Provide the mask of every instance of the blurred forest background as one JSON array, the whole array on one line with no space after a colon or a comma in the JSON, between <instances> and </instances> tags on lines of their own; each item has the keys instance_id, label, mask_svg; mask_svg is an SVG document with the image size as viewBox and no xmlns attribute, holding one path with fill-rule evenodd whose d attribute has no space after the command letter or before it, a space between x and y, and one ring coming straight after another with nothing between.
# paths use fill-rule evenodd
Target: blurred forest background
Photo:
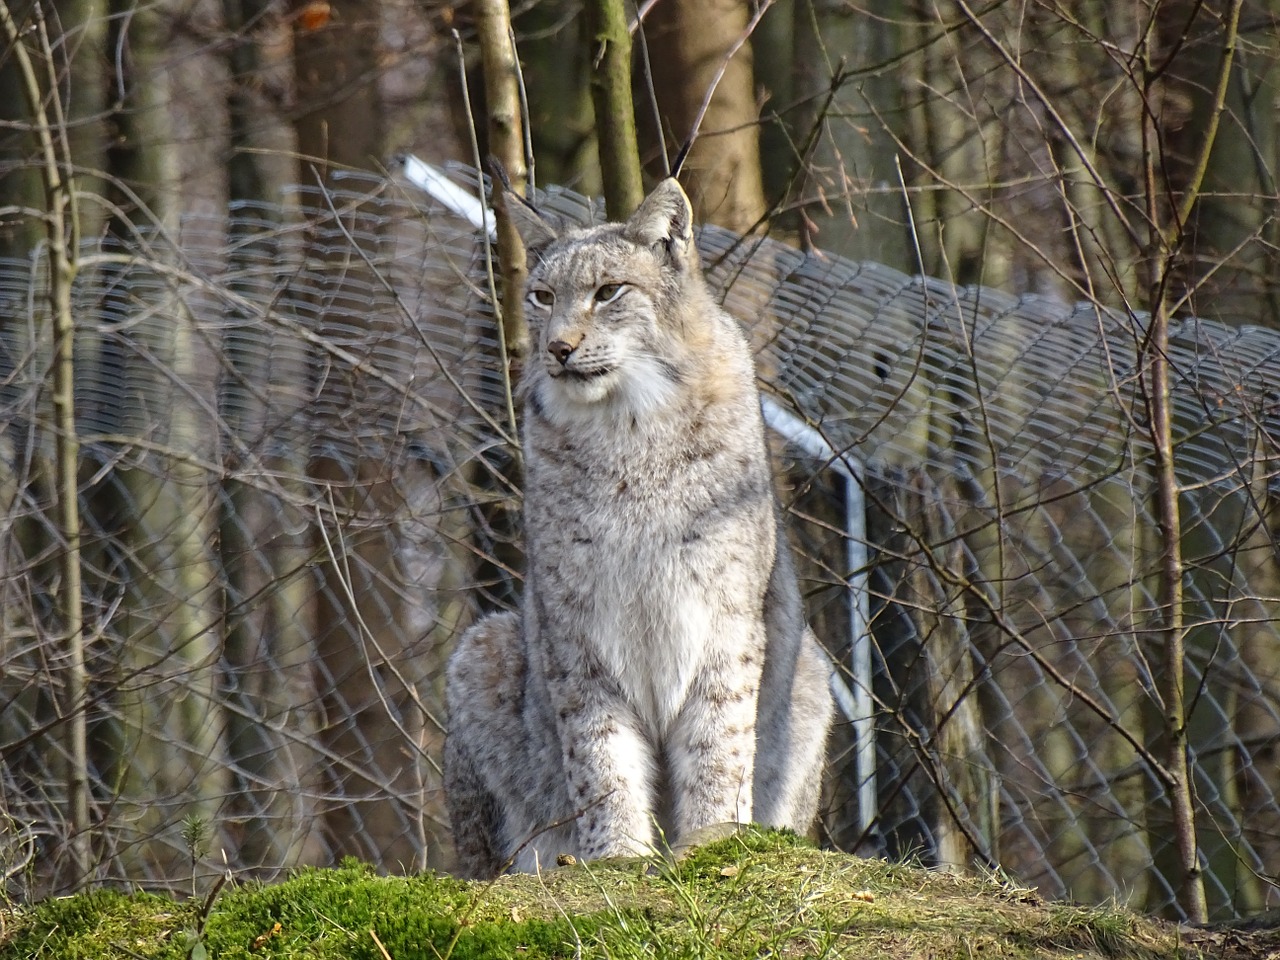
<instances>
[{"instance_id":1,"label":"blurred forest background","mask_svg":"<svg viewBox=\"0 0 1280 960\"><path fill-rule=\"evenodd\" d=\"M815 624L845 677L846 723L835 739L822 840L845 848L971 868L1000 866L1054 896L1109 899L1194 918L1252 913L1276 904L1280 856L1280 456L1280 192L1280 4L1275 0L551 0L64 0L6 0L0 74L0 861L7 896L26 898L112 880L188 888L221 872L261 876L354 854L391 869L448 868L451 850L439 792L442 665L454 638L479 609L512 603L520 564L512 386L526 350L516 304L496 322L479 233L405 182L399 158L409 153L434 164L499 156L518 187L564 186L620 214L688 148L680 176L694 201L713 280L754 337L766 390L822 443L778 442ZM497 287L519 282L520 266L499 221ZM571 194L555 195L573 216L600 215Z\"/></svg>"}]
</instances>

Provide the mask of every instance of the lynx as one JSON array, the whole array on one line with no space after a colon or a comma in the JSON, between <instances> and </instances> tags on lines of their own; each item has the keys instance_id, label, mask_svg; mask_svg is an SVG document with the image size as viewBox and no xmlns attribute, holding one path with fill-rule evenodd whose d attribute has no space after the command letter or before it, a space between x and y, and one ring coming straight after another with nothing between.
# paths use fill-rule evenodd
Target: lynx
<instances>
[{"instance_id":1,"label":"lynx","mask_svg":"<svg viewBox=\"0 0 1280 960\"><path fill-rule=\"evenodd\" d=\"M662 839L672 846L715 824L755 822L807 831L814 821L832 705L827 685L829 664L807 626L773 491L752 360L742 330L714 301L701 273L688 198L675 180L661 182L627 222L568 229L508 193L506 202L530 255L525 311L536 343L524 378L525 529L527 568L520 614L491 614L465 633L449 663L447 686L451 723L445 751L445 785L461 874L493 876L507 866L529 872L565 853L588 859L644 853Z\"/></svg>"}]
</instances>

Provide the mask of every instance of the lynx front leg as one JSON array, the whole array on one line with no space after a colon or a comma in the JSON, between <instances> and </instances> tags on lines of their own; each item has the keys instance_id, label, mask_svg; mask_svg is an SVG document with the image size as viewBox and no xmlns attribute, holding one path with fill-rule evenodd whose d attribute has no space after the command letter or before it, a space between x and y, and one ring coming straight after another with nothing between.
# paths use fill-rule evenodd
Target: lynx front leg
<instances>
[{"instance_id":1,"label":"lynx front leg","mask_svg":"<svg viewBox=\"0 0 1280 960\"><path fill-rule=\"evenodd\" d=\"M696 677L667 744L677 840L688 836L693 831L718 822L751 822L753 805L753 774L756 745L756 714L761 668L761 655L745 651L709 662Z\"/></svg>"},{"instance_id":2,"label":"lynx front leg","mask_svg":"<svg viewBox=\"0 0 1280 960\"><path fill-rule=\"evenodd\" d=\"M557 725L562 746L564 770L570 801L577 819L580 853L586 860L642 854L653 848L653 782L655 762L653 744L641 733L633 711L619 699L594 693L583 695L588 687L569 678L557 686Z\"/></svg>"}]
</instances>

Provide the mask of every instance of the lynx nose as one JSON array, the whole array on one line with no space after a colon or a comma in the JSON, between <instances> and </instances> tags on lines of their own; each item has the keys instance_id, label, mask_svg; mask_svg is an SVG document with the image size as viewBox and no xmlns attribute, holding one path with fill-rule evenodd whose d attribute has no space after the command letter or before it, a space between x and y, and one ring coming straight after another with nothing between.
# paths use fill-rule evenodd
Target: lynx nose
<instances>
[{"instance_id":1,"label":"lynx nose","mask_svg":"<svg viewBox=\"0 0 1280 960\"><path fill-rule=\"evenodd\" d=\"M558 339L551 342L547 345L547 350L562 366L566 364L575 348L574 346L562 339Z\"/></svg>"}]
</instances>

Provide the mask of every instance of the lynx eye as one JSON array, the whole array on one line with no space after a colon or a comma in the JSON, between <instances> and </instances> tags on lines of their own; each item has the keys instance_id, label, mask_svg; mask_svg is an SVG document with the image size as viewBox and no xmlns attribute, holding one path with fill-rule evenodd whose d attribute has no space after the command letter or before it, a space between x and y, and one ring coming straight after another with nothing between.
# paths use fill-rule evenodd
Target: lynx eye
<instances>
[{"instance_id":1,"label":"lynx eye","mask_svg":"<svg viewBox=\"0 0 1280 960\"><path fill-rule=\"evenodd\" d=\"M607 283L601 285L595 293L594 298L595 302L599 304L608 304L617 298L625 288L625 284L619 283Z\"/></svg>"},{"instance_id":2,"label":"lynx eye","mask_svg":"<svg viewBox=\"0 0 1280 960\"><path fill-rule=\"evenodd\" d=\"M554 305L555 296L553 292L544 288L534 288L529 291L528 299L536 305L541 307L548 308Z\"/></svg>"}]
</instances>

